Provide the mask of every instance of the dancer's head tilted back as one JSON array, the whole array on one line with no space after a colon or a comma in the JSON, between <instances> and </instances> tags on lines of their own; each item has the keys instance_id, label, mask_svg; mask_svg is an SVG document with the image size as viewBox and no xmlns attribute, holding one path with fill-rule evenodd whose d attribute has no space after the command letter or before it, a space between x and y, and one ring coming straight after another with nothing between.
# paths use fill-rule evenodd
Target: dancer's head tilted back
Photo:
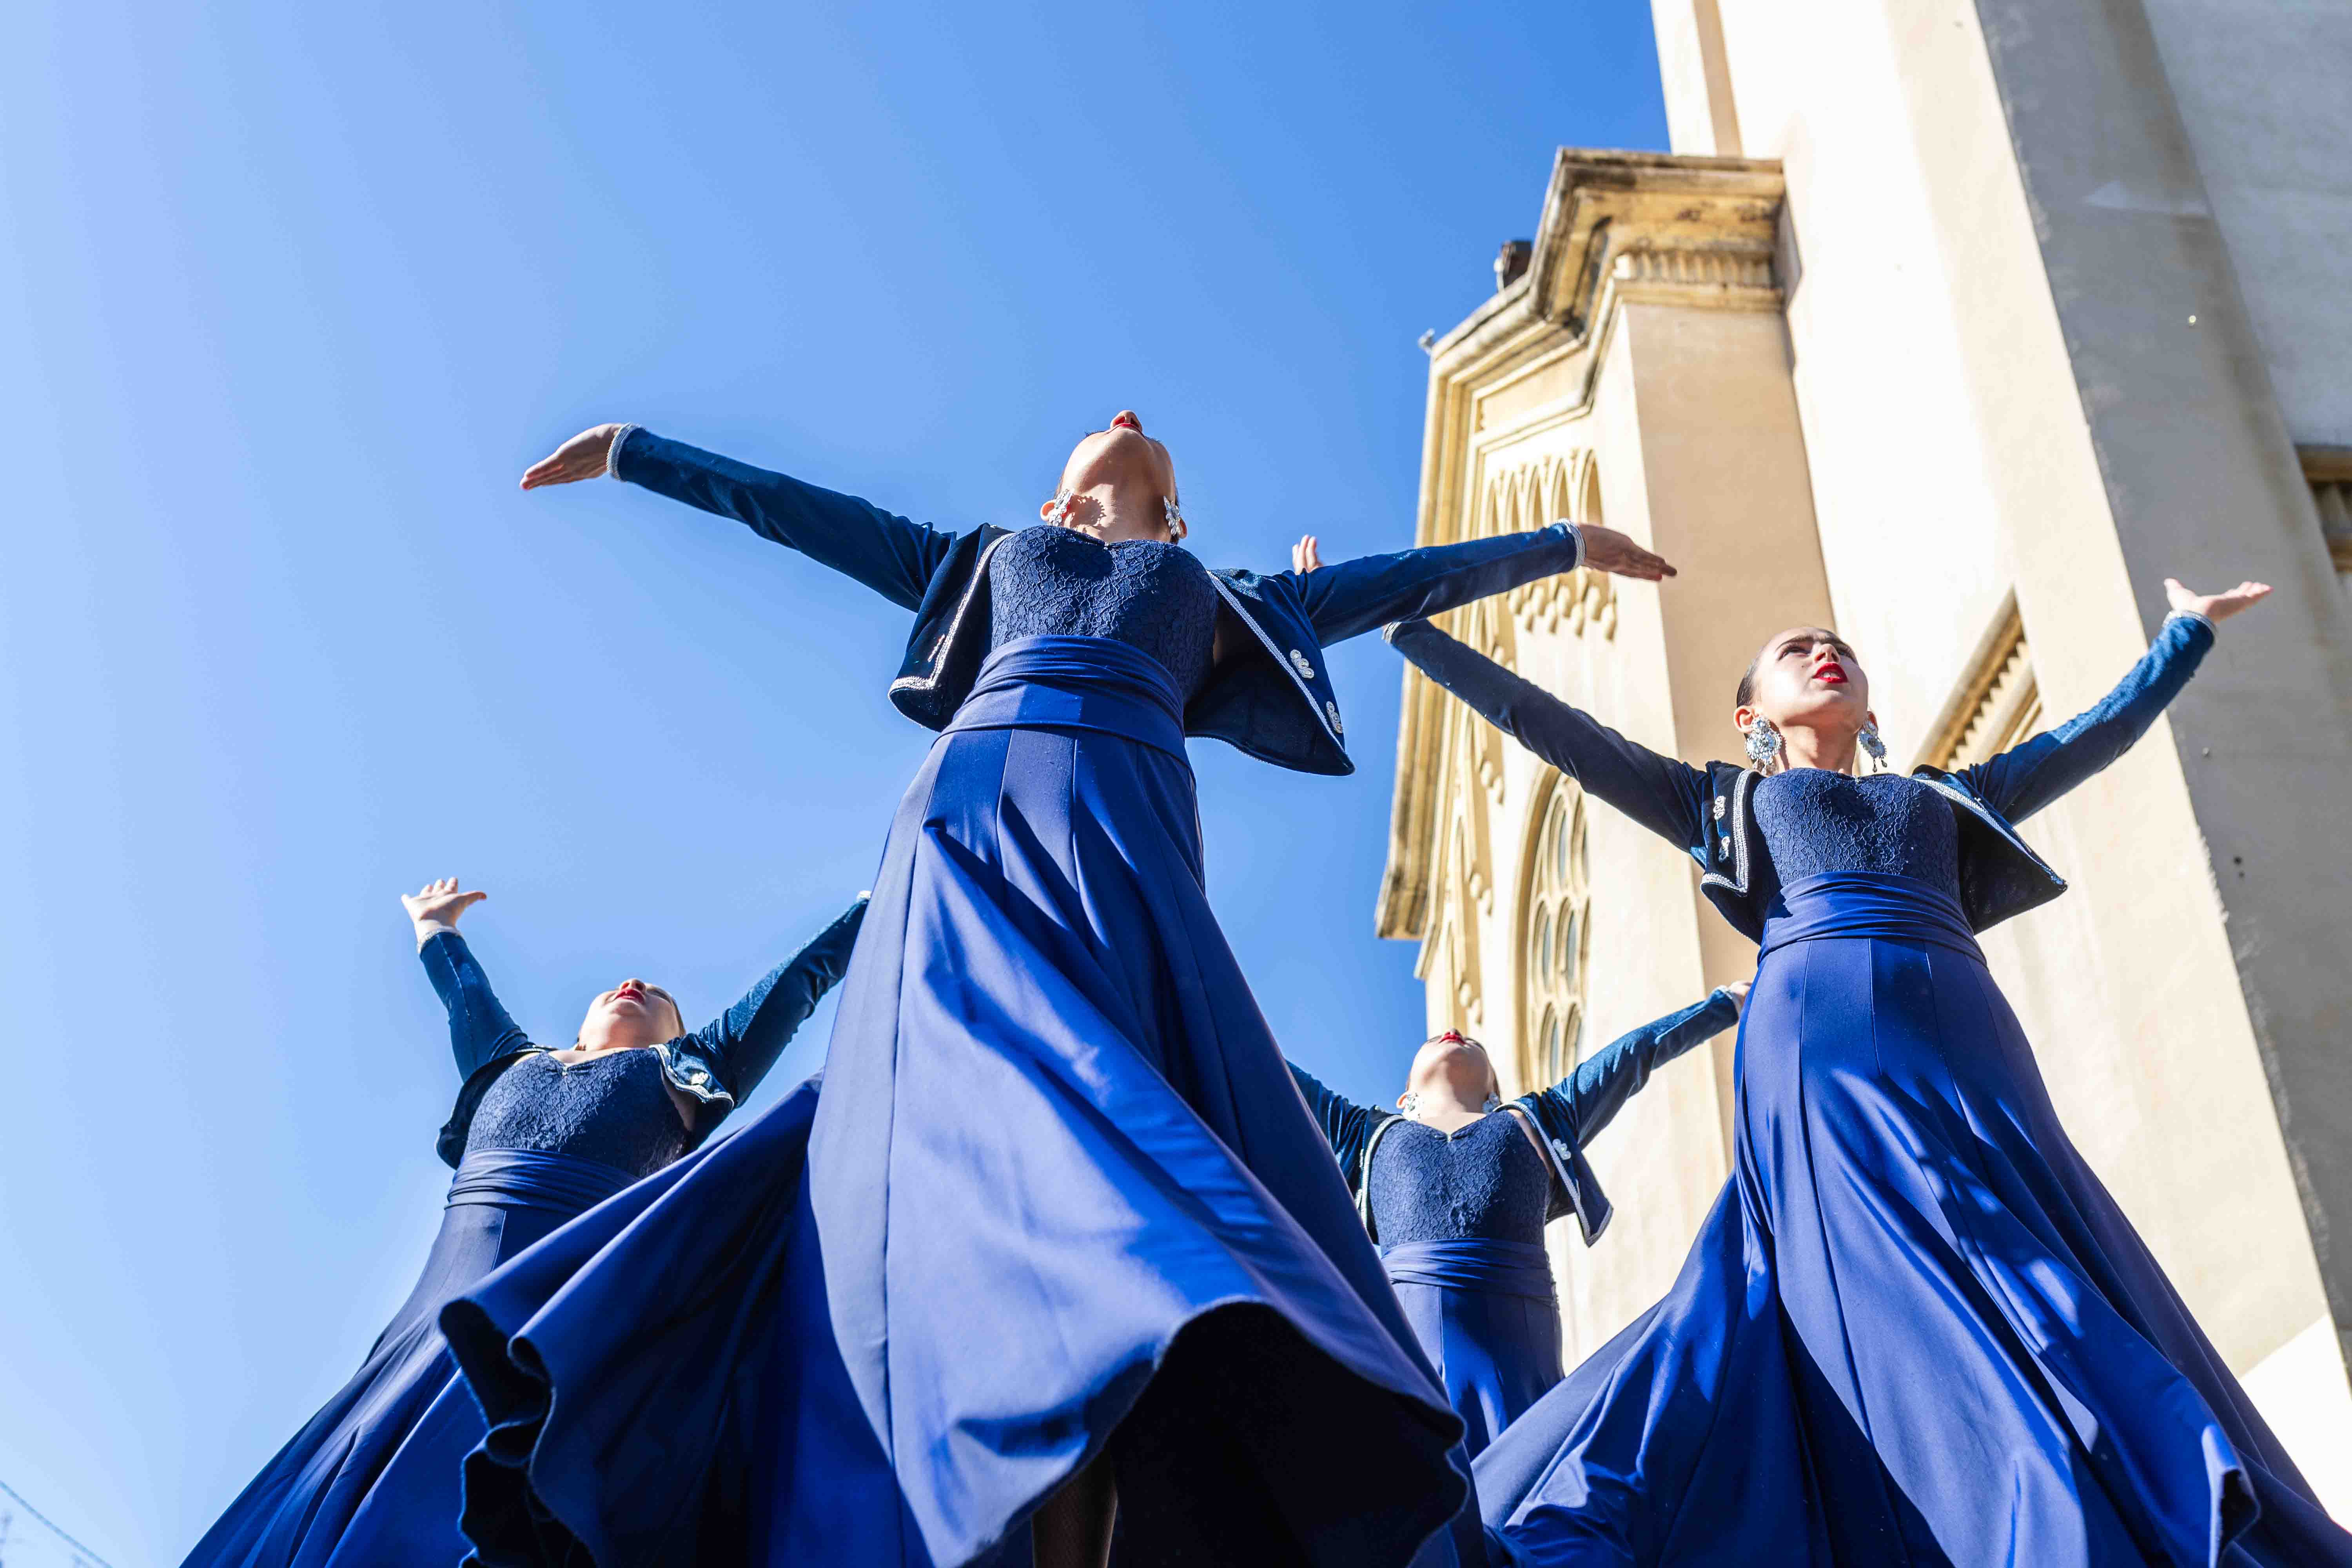
<instances>
[{"instance_id":1,"label":"dancer's head tilted back","mask_svg":"<svg viewBox=\"0 0 2352 1568\"><path fill-rule=\"evenodd\" d=\"M687 1034L678 1005L665 989L632 976L613 989L599 994L591 1004L575 1041L575 1048L591 1051L643 1047L672 1040Z\"/></svg>"},{"instance_id":2,"label":"dancer's head tilted back","mask_svg":"<svg viewBox=\"0 0 2352 1568\"><path fill-rule=\"evenodd\" d=\"M594 998L586 1013L572 1048L590 1052L646 1047L676 1039L687 1033L678 1006L667 991L640 978L631 977ZM455 934L463 913L488 895L480 889L462 889L456 877L429 881L415 895L401 895L401 902L410 917L420 952L426 942L444 931Z\"/></svg>"},{"instance_id":3,"label":"dancer's head tilted back","mask_svg":"<svg viewBox=\"0 0 2352 1568\"><path fill-rule=\"evenodd\" d=\"M1397 1099L1398 1109L1411 1115L1423 1097L1451 1101L1464 1108L1491 1109L1500 1100L1500 1077L1482 1044L1457 1030L1448 1029L1430 1038L1417 1050L1409 1069L1406 1089Z\"/></svg>"},{"instance_id":4,"label":"dancer's head tilted back","mask_svg":"<svg viewBox=\"0 0 2352 1568\"><path fill-rule=\"evenodd\" d=\"M1182 541L1188 531L1180 510L1173 462L1164 444L1145 435L1138 415L1122 408L1104 429L1087 434L1068 456L1054 495L1040 506L1040 516L1048 522L1082 531L1108 542L1138 539Z\"/></svg>"},{"instance_id":5,"label":"dancer's head tilted back","mask_svg":"<svg viewBox=\"0 0 2352 1568\"><path fill-rule=\"evenodd\" d=\"M1738 684L1733 721L1747 740L1748 755L1767 773L1788 766L1811 766L1849 771L1860 747L1876 763L1885 757L1869 705L1869 680L1851 646L1831 630L1815 626L1794 626L1766 640Z\"/></svg>"}]
</instances>

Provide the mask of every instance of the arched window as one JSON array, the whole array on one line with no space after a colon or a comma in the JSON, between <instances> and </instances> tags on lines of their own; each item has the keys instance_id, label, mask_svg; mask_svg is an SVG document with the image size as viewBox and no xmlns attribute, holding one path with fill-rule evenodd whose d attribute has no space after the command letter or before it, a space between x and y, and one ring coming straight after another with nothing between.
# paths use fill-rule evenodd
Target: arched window
<instances>
[{"instance_id":1,"label":"arched window","mask_svg":"<svg viewBox=\"0 0 2352 1568\"><path fill-rule=\"evenodd\" d=\"M1523 960L1525 1005L1522 1016L1529 1031L1523 1055L1530 1089L1543 1089L1569 1076L1584 1046L1584 962L1590 946L1591 906L1582 790L1572 780L1559 778L1544 801L1527 885Z\"/></svg>"}]
</instances>

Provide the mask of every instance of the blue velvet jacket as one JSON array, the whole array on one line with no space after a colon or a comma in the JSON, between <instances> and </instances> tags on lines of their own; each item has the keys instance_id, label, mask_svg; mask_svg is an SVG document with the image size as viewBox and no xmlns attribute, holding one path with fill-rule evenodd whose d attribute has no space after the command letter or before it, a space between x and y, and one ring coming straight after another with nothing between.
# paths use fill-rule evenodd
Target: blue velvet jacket
<instances>
[{"instance_id":1,"label":"blue velvet jacket","mask_svg":"<svg viewBox=\"0 0 2352 1568\"><path fill-rule=\"evenodd\" d=\"M694 1033L652 1047L670 1084L702 1108L688 1135L688 1147L697 1146L769 1072L802 1023L845 972L868 901L862 896L795 955L772 970L722 1015ZM453 1169L459 1163L479 1100L499 1074L522 1056L552 1048L533 1044L501 1005L465 940L453 930L435 934L418 952L447 1013L451 1042L462 1084L452 1116L437 1135L436 1152Z\"/></svg>"},{"instance_id":2,"label":"blue velvet jacket","mask_svg":"<svg viewBox=\"0 0 2352 1568\"><path fill-rule=\"evenodd\" d=\"M1588 1246L1599 1238L1614 1212L1584 1156L1583 1148L1647 1082L1654 1069L1735 1024L1739 1012L1731 994L1719 988L1696 1004L1643 1025L1584 1059L1567 1080L1513 1100L1500 1109L1521 1119L1536 1133L1555 1176L1548 1220L1573 1212ZM1402 1116L1358 1105L1338 1095L1293 1063L1291 1073L1339 1160L1368 1231L1377 1235L1369 1201L1370 1163L1382 1137Z\"/></svg>"},{"instance_id":3,"label":"blue velvet jacket","mask_svg":"<svg viewBox=\"0 0 2352 1568\"><path fill-rule=\"evenodd\" d=\"M1309 574L1213 570L1210 580L1246 635L1241 654L1223 659L1186 708L1187 733L1220 739L1261 760L1314 773L1344 774L1354 771L1322 647L1402 617L1430 615L1579 566L1582 544L1573 527L1558 523L1538 531L1340 562ZM986 587L989 552L1013 531L987 525L959 534L916 523L858 500L633 428L623 433L611 456L613 476L710 512L737 519L762 536L842 572L917 615L900 671L890 686L891 701L907 716L934 730L944 728L969 691L989 650L991 628Z\"/></svg>"},{"instance_id":4,"label":"blue velvet jacket","mask_svg":"<svg viewBox=\"0 0 2352 1568\"><path fill-rule=\"evenodd\" d=\"M1756 771L1716 761L1700 769L1651 752L1502 668L1422 620L1390 628L1389 639L1417 668L1547 763L1579 780L1586 790L1690 853L1702 868L1702 890L1736 930L1760 941L1765 915L1752 891L1753 856L1762 849L1751 800ZM1960 900L1973 929L1979 931L2059 896L2067 885L2020 837L2013 826L2118 759L2146 731L2192 676L2213 640L2213 626L2200 615L2177 614L2168 618L2148 651L2103 700L2078 716L1985 762L1952 773L1922 765L1913 774L1950 800L1958 826Z\"/></svg>"}]
</instances>

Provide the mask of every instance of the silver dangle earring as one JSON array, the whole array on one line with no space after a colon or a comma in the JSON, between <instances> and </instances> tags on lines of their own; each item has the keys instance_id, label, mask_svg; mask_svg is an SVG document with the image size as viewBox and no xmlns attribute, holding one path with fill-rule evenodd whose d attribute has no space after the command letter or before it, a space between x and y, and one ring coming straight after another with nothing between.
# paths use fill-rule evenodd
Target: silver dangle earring
<instances>
[{"instance_id":1,"label":"silver dangle earring","mask_svg":"<svg viewBox=\"0 0 2352 1568\"><path fill-rule=\"evenodd\" d=\"M1058 526L1069 527L1076 508L1076 499L1073 493L1066 489L1059 489L1048 508L1047 521Z\"/></svg>"},{"instance_id":2,"label":"silver dangle earring","mask_svg":"<svg viewBox=\"0 0 2352 1568\"><path fill-rule=\"evenodd\" d=\"M1189 535L1189 527L1182 516L1179 505L1172 498L1162 497L1163 521L1172 540L1180 542Z\"/></svg>"},{"instance_id":3,"label":"silver dangle earring","mask_svg":"<svg viewBox=\"0 0 2352 1568\"><path fill-rule=\"evenodd\" d=\"M1421 1097L1418 1092L1408 1092L1402 1099L1400 1106L1401 1113L1408 1119L1413 1118L1417 1110Z\"/></svg>"},{"instance_id":4,"label":"silver dangle earring","mask_svg":"<svg viewBox=\"0 0 2352 1568\"><path fill-rule=\"evenodd\" d=\"M1869 755L1874 764L1873 772L1885 772L1886 767L1887 749L1874 721L1866 721L1859 731L1857 739L1862 750Z\"/></svg>"},{"instance_id":5,"label":"silver dangle earring","mask_svg":"<svg viewBox=\"0 0 2352 1568\"><path fill-rule=\"evenodd\" d=\"M1748 756L1759 772L1769 773L1772 763L1782 752L1783 741L1776 727L1759 714L1751 723L1746 733L1746 749Z\"/></svg>"},{"instance_id":6,"label":"silver dangle earring","mask_svg":"<svg viewBox=\"0 0 2352 1568\"><path fill-rule=\"evenodd\" d=\"M1481 1109L1483 1113L1493 1113L1501 1108L1501 1102L1497 1095L1490 1092L1484 1100Z\"/></svg>"}]
</instances>

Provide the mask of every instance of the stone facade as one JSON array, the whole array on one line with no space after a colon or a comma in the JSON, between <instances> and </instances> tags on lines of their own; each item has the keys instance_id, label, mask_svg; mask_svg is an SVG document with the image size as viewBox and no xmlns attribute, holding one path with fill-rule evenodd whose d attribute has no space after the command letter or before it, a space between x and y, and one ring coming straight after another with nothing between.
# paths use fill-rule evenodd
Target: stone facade
<instances>
[{"instance_id":1,"label":"stone facade","mask_svg":"<svg viewBox=\"0 0 2352 1568\"><path fill-rule=\"evenodd\" d=\"M1418 537L1441 542L1569 518L1624 529L1684 568L1663 588L1578 575L1457 613L1448 629L1653 748L1693 761L1737 755L1732 686L1763 637L1791 623L1830 624L1856 643L1897 756L1948 765L1983 757L2089 705L2139 653L2163 612L2161 580L2274 583L2273 601L2226 631L2200 680L2133 754L2024 829L2074 885L2067 897L1988 933L1985 945L2074 1136L2331 1505L2352 1511L2352 1405L2342 1359L2352 1300L2352 859L2336 818L2352 761L2352 362L2308 351L2352 336L2352 250L2315 258L2261 226L2352 207L2352 188L2272 127L2220 115L2221 62L2174 63L2231 4L1844 0L1796 31L1759 0L1654 0L1676 154L1561 152L1531 246L1497 262L1498 292L1433 346ZM1581 1051L1752 969L1753 951L1697 897L1695 868L1408 672L1381 934L1420 942L1432 1028L1459 1024L1489 1041L1514 1093L1560 1076ZM1591 1151L1620 1217L1598 1249L1552 1237L1571 1355L1589 1352L1664 1290L1728 1172L1729 1037L1663 1073ZM2352 29L2312 14L2298 47L2335 51L2332 80L2352 75ZM2203 185L2200 157L2225 163L2227 188Z\"/></svg>"}]
</instances>

